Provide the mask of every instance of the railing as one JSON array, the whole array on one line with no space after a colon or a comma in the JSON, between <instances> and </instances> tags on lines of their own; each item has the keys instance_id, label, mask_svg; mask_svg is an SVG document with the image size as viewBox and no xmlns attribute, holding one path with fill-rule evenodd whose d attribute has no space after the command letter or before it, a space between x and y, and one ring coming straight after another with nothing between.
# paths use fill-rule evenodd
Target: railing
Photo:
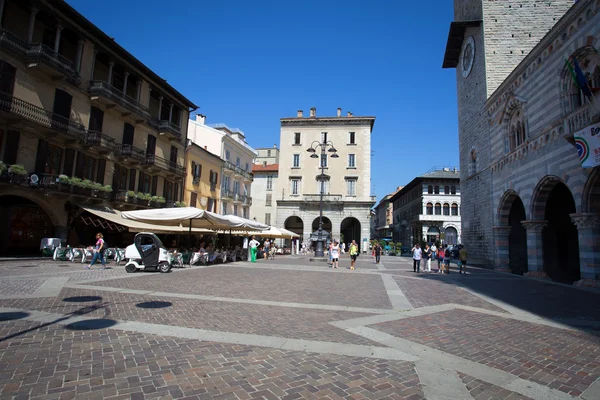
<instances>
[{"instance_id":1,"label":"railing","mask_svg":"<svg viewBox=\"0 0 600 400\"><path fill-rule=\"evenodd\" d=\"M243 204L248 205L252 205L252 198L249 196L245 195L241 195L241 200Z\"/></svg>"},{"instance_id":2,"label":"railing","mask_svg":"<svg viewBox=\"0 0 600 400\"><path fill-rule=\"evenodd\" d=\"M145 158L145 165L153 165L159 168L165 169L170 171L178 175L185 175L186 172L184 167L174 162L152 154L147 154Z\"/></svg>"},{"instance_id":3,"label":"railing","mask_svg":"<svg viewBox=\"0 0 600 400\"><path fill-rule=\"evenodd\" d=\"M68 80L78 85L81 81L78 73L74 70L72 61L56 52L49 47L43 44L31 44L26 54L26 58L28 62L42 62L50 66L58 71L62 74L65 75Z\"/></svg>"},{"instance_id":4,"label":"railing","mask_svg":"<svg viewBox=\"0 0 600 400\"><path fill-rule=\"evenodd\" d=\"M17 55L24 58L25 57L30 46L28 42L24 40L10 32L4 29L0 30L0 47Z\"/></svg>"},{"instance_id":5,"label":"railing","mask_svg":"<svg viewBox=\"0 0 600 400\"><path fill-rule=\"evenodd\" d=\"M221 197L223 198L227 198L232 199L234 196L234 192L231 191L227 189L222 189L221 192Z\"/></svg>"},{"instance_id":6,"label":"railing","mask_svg":"<svg viewBox=\"0 0 600 400\"><path fill-rule=\"evenodd\" d=\"M85 136L85 127L81 124L70 120L70 119L51 112L15 97L9 94L0 92L0 110L19 116L27 120L43 127L59 131L66 134L75 139L83 139Z\"/></svg>"},{"instance_id":7,"label":"railing","mask_svg":"<svg viewBox=\"0 0 600 400\"><path fill-rule=\"evenodd\" d=\"M211 181L210 188L211 193L212 191L216 191L217 185L216 183L212 182Z\"/></svg>"},{"instance_id":8,"label":"railing","mask_svg":"<svg viewBox=\"0 0 600 400\"><path fill-rule=\"evenodd\" d=\"M200 177L196 176L193 176L193 183L194 185L198 185L200 182Z\"/></svg>"},{"instance_id":9,"label":"railing","mask_svg":"<svg viewBox=\"0 0 600 400\"><path fill-rule=\"evenodd\" d=\"M591 124L591 115L589 105L587 105L579 109L570 114L566 117L567 131L570 135L582 129Z\"/></svg>"},{"instance_id":10,"label":"railing","mask_svg":"<svg viewBox=\"0 0 600 400\"><path fill-rule=\"evenodd\" d=\"M166 120L160 120L153 118L148 121L149 125L155 129L160 132L166 132L176 137L180 141L182 136L180 127L174 123L170 121Z\"/></svg>"},{"instance_id":11,"label":"railing","mask_svg":"<svg viewBox=\"0 0 600 400\"><path fill-rule=\"evenodd\" d=\"M91 95L101 96L109 98L117 102L129 110L139 115L145 119L150 119L150 113L148 107L143 105L133 98L124 93L120 90L116 88L104 81L100 81L91 81L90 86L88 90Z\"/></svg>"},{"instance_id":12,"label":"railing","mask_svg":"<svg viewBox=\"0 0 600 400\"><path fill-rule=\"evenodd\" d=\"M133 146L129 144L122 144L118 143L116 147L117 152L117 156L125 158L131 158L139 162L146 162L146 155L144 151Z\"/></svg>"},{"instance_id":13,"label":"railing","mask_svg":"<svg viewBox=\"0 0 600 400\"><path fill-rule=\"evenodd\" d=\"M85 144L90 147L100 147L109 150L113 150L115 146L115 139L101 132L92 130L86 131Z\"/></svg>"},{"instance_id":14,"label":"railing","mask_svg":"<svg viewBox=\"0 0 600 400\"><path fill-rule=\"evenodd\" d=\"M327 194L329 195L323 195L323 201L326 202L341 202L344 196L340 195L331 195ZM321 201L320 200L320 194L306 194L302 197L304 201L317 202Z\"/></svg>"},{"instance_id":15,"label":"railing","mask_svg":"<svg viewBox=\"0 0 600 400\"><path fill-rule=\"evenodd\" d=\"M225 161L225 168L226 168L232 171L237 174L242 176L247 179L252 180L254 175L252 173L245 171L241 168L235 165L231 162L229 161Z\"/></svg>"}]
</instances>

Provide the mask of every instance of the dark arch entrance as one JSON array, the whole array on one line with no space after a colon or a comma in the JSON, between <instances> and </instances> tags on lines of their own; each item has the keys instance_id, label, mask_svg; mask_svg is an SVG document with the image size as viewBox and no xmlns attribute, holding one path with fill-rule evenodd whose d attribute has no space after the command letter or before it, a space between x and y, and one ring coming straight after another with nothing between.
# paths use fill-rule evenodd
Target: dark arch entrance
<instances>
[{"instance_id":1,"label":"dark arch entrance","mask_svg":"<svg viewBox=\"0 0 600 400\"><path fill-rule=\"evenodd\" d=\"M457 243L457 238L458 234L456 228L452 227L447 227L445 230L445 244L451 245L455 245L459 243Z\"/></svg>"},{"instance_id":2,"label":"dark arch entrance","mask_svg":"<svg viewBox=\"0 0 600 400\"><path fill-rule=\"evenodd\" d=\"M0 254L5 255L40 255L40 245L41 239L54 236L54 226L50 217L39 205L32 201L19 196L7 195L9 196L0 196L0 226L4 227L0 232Z\"/></svg>"},{"instance_id":3,"label":"dark arch entrance","mask_svg":"<svg viewBox=\"0 0 600 400\"><path fill-rule=\"evenodd\" d=\"M571 284L576 281L580 280L580 266L579 255L578 232L569 215L576 212L575 202L571 193L565 184L557 182L549 193L546 201L544 219L548 222L542 234L544 270L552 280Z\"/></svg>"},{"instance_id":4,"label":"dark arch entrance","mask_svg":"<svg viewBox=\"0 0 600 400\"><path fill-rule=\"evenodd\" d=\"M354 239L361 250L361 227L360 223L356 218L352 217L347 217L341 222L340 229L341 234L343 237L343 242L346 243L346 249L349 245Z\"/></svg>"},{"instance_id":5,"label":"dark arch entrance","mask_svg":"<svg viewBox=\"0 0 600 400\"><path fill-rule=\"evenodd\" d=\"M302 219L297 216L290 216L285 220L284 224L284 228L293 232L297 234L302 238L303 238L303 229L304 231L303 223Z\"/></svg>"},{"instance_id":6,"label":"dark arch entrance","mask_svg":"<svg viewBox=\"0 0 600 400\"><path fill-rule=\"evenodd\" d=\"M514 198L508 217L508 223L511 228L509 235L509 267L512 273L522 275L528 271L527 256L527 239L526 230L522 223L526 218L525 208L519 196Z\"/></svg>"},{"instance_id":7,"label":"dark arch entrance","mask_svg":"<svg viewBox=\"0 0 600 400\"><path fill-rule=\"evenodd\" d=\"M323 230L328 232L331 233L332 231L332 224L329 218L323 216L322 220L323 226ZM313 220L312 225L312 231L313 233L317 231L318 229L319 223L319 219L318 217Z\"/></svg>"}]
</instances>

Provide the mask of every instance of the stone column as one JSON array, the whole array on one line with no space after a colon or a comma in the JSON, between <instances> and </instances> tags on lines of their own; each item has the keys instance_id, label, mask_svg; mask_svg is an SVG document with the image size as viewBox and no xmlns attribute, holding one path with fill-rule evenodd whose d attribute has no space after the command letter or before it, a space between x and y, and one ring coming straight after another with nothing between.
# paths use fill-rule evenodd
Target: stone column
<instances>
[{"instance_id":1,"label":"stone column","mask_svg":"<svg viewBox=\"0 0 600 400\"><path fill-rule=\"evenodd\" d=\"M84 40L79 39L81 40L78 40L78 44L76 57L75 64L75 71L80 74L82 57L83 52ZM95 56L94 59L95 61Z\"/></svg>"},{"instance_id":2,"label":"stone column","mask_svg":"<svg viewBox=\"0 0 600 400\"><path fill-rule=\"evenodd\" d=\"M91 73L90 76L90 81L93 81L94 79L95 67L97 59L97 56L99 52L97 49L94 49L94 53L92 63Z\"/></svg>"},{"instance_id":3,"label":"stone column","mask_svg":"<svg viewBox=\"0 0 600 400\"><path fill-rule=\"evenodd\" d=\"M28 31L28 38L27 40L30 44L33 40L34 31L35 27L35 19L39 9L35 7L32 7L31 10Z\"/></svg>"},{"instance_id":4,"label":"stone column","mask_svg":"<svg viewBox=\"0 0 600 400\"><path fill-rule=\"evenodd\" d=\"M169 122L172 122L172 117L174 104L172 102L169 107Z\"/></svg>"},{"instance_id":5,"label":"stone column","mask_svg":"<svg viewBox=\"0 0 600 400\"><path fill-rule=\"evenodd\" d=\"M162 113L163 95L159 96L158 114L158 118L156 118L160 121L162 118Z\"/></svg>"},{"instance_id":6,"label":"stone column","mask_svg":"<svg viewBox=\"0 0 600 400\"><path fill-rule=\"evenodd\" d=\"M139 102L141 101L142 81L138 79L137 84L136 100Z\"/></svg>"},{"instance_id":7,"label":"stone column","mask_svg":"<svg viewBox=\"0 0 600 400\"><path fill-rule=\"evenodd\" d=\"M571 219L578 229L578 235L581 279L573 284L575 285L593 287L600 287L600 215L593 213L578 213L574 214L570 214Z\"/></svg>"},{"instance_id":8,"label":"stone column","mask_svg":"<svg viewBox=\"0 0 600 400\"><path fill-rule=\"evenodd\" d=\"M112 82L113 70L115 63L112 61L110 61L109 64L109 68L107 82L110 86L112 86Z\"/></svg>"},{"instance_id":9,"label":"stone column","mask_svg":"<svg viewBox=\"0 0 600 400\"><path fill-rule=\"evenodd\" d=\"M0 0L0 28L2 27L1 23L3 15L5 3L5 0Z\"/></svg>"},{"instance_id":10,"label":"stone column","mask_svg":"<svg viewBox=\"0 0 600 400\"><path fill-rule=\"evenodd\" d=\"M509 235L511 230L511 226L494 226L493 229L495 241L494 262L494 270L502 272L511 272L510 266L509 249Z\"/></svg>"},{"instance_id":11,"label":"stone column","mask_svg":"<svg viewBox=\"0 0 600 400\"><path fill-rule=\"evenodd\" d=\"M129 72L125 72L124 75L124 82L122 91L125 95L126 94L126 90L128 81L129 74L130 74Z\"/></svg>"},{"instance_id":12,"label":"stone column","mask_svg":"<svg viewBox=\"0 0 600 400\"><path fill-rule=\"evenodd\" d=\"M59 24L60 25L56 25L56 34L54 48L54 52L58 54L60 45L61 33L63 29L63 26Z\"/></svg>"},{"instance_id":13,"label":"stone column","mask_svg":"<svg viewBox=\"0 0 600 400\"><path fill-rule=\"evenodd\" d=\"M549 278L543 269L543 248L542 233L548 222L544 220L530 220L528 221L522 221L522 224L525 228L527 232L527 242L528 264L528 272L524 276L530 277Z\"/></svg>"}]
</instances>

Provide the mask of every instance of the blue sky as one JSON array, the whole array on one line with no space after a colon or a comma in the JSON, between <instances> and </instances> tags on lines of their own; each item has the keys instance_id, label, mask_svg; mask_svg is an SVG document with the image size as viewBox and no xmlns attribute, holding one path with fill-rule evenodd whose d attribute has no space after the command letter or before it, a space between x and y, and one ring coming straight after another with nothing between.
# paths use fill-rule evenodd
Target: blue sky
<instances>
[{"instance_id":1,"label":"blue sky","mask_svg":"<svg viewBox=\"0 0 600 400\"><path fill-rule=\"evenodd\" d=\"M454 69L443 70L441 66L449 27L453 14L452 1L420 2L377 0L371 2L354 0L291 1L287 0L172 1L154 0L66 0L75 8L200 107L199 111L207 116L207 123L221 122L244 131L251 147L269 147L279 142L279 118L295 116L296 110L317 107L317 115L334 115L338 106L357 115L372 115L377 117L372 137L372 187L378 199L434 166L458 166L457 114Z\"/></svg>"}]
</instances>

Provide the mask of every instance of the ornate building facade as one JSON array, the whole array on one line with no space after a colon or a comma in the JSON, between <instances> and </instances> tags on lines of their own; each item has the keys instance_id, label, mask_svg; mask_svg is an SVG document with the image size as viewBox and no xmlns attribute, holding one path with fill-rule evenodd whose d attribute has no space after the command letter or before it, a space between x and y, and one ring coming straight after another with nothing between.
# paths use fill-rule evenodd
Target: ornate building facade
<instances>
[{"instance_id":1,"label":"ornate building facade","mask_svg":"<svg viewBox=\"0 0 600 400\"><path fill-rule=\"evenodd\" d=\"M575 133L600 121L600 93L587 98L575 83L565 60L577 60L591 87L600 89L600 2L596 0L581 0L575 3L571 1L554 1L535 8L536 2L456 1L455 6L455 21L452 25L444 62L445 67L457 67L461 177L463 200L463 240L472 255L498 269L529 276L546 277L559 282L597 286L600 279L600 214L598 168L582 168L574 138Z\"/></svg>"}]
</instances>

